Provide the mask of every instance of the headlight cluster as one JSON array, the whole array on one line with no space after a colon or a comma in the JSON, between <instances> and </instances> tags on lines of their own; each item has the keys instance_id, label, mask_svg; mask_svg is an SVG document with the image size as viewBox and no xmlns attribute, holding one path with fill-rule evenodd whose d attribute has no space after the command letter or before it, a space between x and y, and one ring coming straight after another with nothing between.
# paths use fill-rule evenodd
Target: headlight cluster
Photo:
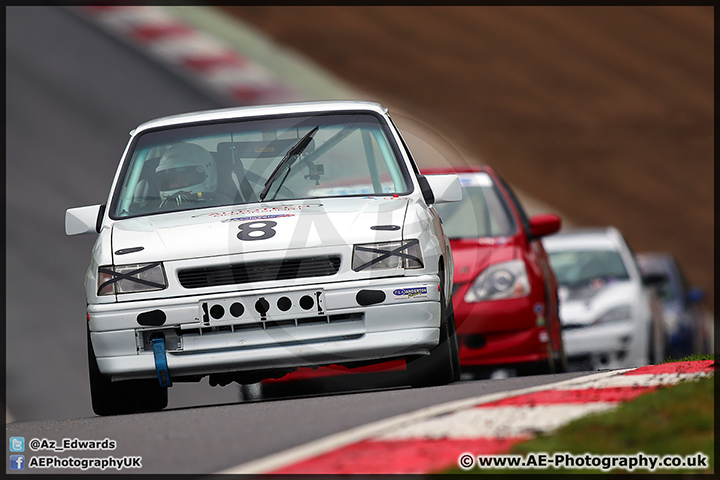
<instances>
[{"instance_id":1,"label":"headlight cluster","mask_svg":"<svg viewBox=\"0 0 720 480\"><path fill-rule=\"evenodd\" d=\"M608 310L598 317L597 317L593 323L593 325L630 320L632 316L632 310L630 305L621 305L612 308Z\"/></svg>"},{"instance_id":2,"label":"headlight cluster","mask_svg":"<svg viewBox=\"0 0 720 480\"><path fill-rule=\"evenodd\" d=\"M493 265L484 270L476 279L465 295L464 302L471 303L483 301L516 298L527 296L530 292L530 286L526 268L523 260L519 259Z\"/></svg>"},{"instance_id":3,"label":"headlight cluster","mask_svg":"<svg viewBox=\"0 0 720 480\"><path fill-rule=\"evenodd\" d=\"M353 271L370 270L401 269L414 269L423 268L423 261L419 242L416 238L412 240L369 244L355 245L353 251L352 267Z\"/></svg>"},{"instance_id":4,"label":"headlight cluster","mask_svg":"<svg viewBox=\"0 0 720 480\"><path fill-rule=\"evenodd\" d=\"M98 296L128 293L132 293L152 291L165 289L167 286L167 281L162 263L155 263L114 266L105 266L98 269L97 285L98 287Z\"/></svg>"}]
</instances>

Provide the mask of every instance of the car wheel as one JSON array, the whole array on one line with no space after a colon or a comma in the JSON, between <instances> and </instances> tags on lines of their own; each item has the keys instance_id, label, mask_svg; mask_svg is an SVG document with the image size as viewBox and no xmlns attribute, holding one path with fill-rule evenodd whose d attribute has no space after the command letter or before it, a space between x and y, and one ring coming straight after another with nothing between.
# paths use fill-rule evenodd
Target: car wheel
<instances>
[{"instance_id":1,"label":"car wheel","mask_svg":"<svg viewBox=\"0 0 720 480\"><path fill-rule=\"evenodd\" d=\"M554 373L566 373L568 370L568 365L567 358L565 352L564 345L561 338L559 350L554 357Z\"/></svg>"},{"instance_id":2,"label":"car wheel","mask_svg":"<svg viewBox=\"0 0 720 480\"><path fill-rule=\"evenodd\" d=\"M456 329L453 304L451 300L448 307L449 314L446 323L448 324L450 331L450 339L452 352L451 352L453 360L453 381L457 381L460 380L461 374L461 366L459 356L459 346Z\"/></svg>"},{"instance_id":3,"label":"car wheel","mask_svg":"<svg viewBox=\"0 0 720 480\"><path fill-rule=\"evenodd\" d=\"M88 333L87 338L88 362L92 407L95 414L103 416L162 410L168 403L168 395L167 388L161 387L157 380L132 380L117 382L113 382L99 371L97 362Z\"/></svg>"},{"instance_id":4,"label":"car wheel","mask_svg":"<svg viewBox=\"0 0 720 480\"><path fill-rule=\"evenodd\" d=\"M452 350L451 353L453 361L453 381L457 381L460 380L462 372L459 355L459 343L456 330L456 326L454 312L454 307L451 299L448 303L447 301L447 308L445 311L445 322L448 326L449 330L449 336ZM445 305L446 300L445 291L444 269L440 268L441 275L440 279L441 305Z\"/></svg>"},{"instance_id":5,"label":"car wheel","mask_svg":"<svg viewBox=\"0 0 720 480\"><path fill-rule=\"evenodd\" d=\"M544 374L553 374L558 373L557 369L558 367L555 353L552 348L552 344L551 340L548 340L547 349L547 360L542 366L539 373Z\"/></svg>"},{"instance_id":6,"label":"car wheel","mask_svg":"<svg viewBox=\"0 0 720 480\"><path fill-rule=\"evenodd\" d=\"M649 360L651 364L659 364L664 361L665 353L665 340L663 337L663 332L659 329L654 327L656 326L652 322L650 329L650 334L649 341L651 345Z\"/></svg>"},{"instance_id":7,"label":"car wheel","mask_svg":"<svg viewBox=\"0 0 720 480\"><path fill-rule=\"evenodd\" d=\"M550 374L566 373L568 370L568 365L563 343L561 339L560 350L554 352L549 341L547 348L547 360L543 361L535 362L525 365L519 370L525 375Z\"/></svg>"},{"instance_id":8,"label":"car wheel","mask_svg":"<svg viewBox=\"0 0 720 480\"><path fill-rule=\"evenodd\" d=\"M410 386L417 387L436 386L450 384L454 379L453 363L451 342L449 340L447 324L443 324L440 328L440 343L430 351L430 354L407 360L407 370Z\"/></svg>"},{"instance_id":9,"label":"car wheel","mask_svg":"<svg viewBox=\"0 0 720 480\"><path fill-rule=\"evenodd\" d=\"M454 313L450 302L450 307L445 306L444 285L444 273L441 269L440 273L441 311L441 320L439 344L431 350L429 355L406 360L408 377L410 385L414 387L420 387L446 385L456 380L454 365L459 363L457 344L457 338L454 327ZM453 328L449 327L452 322Z\"/></svg>"},{"instance_id":10,"label":"car wheel","mask_svg":"<svg viewBox=\"0 0 720 480\"><path fill-rule=\"evenodd\" d=\"M559 346L558 350L556 354L555 363L555 373L564 373L568 372L568 362L564 345L564 341L562 335L562 325L558 311L558 316L556 317L560 331L559 339Z\"/></svg>"},{"instance_id":11,"label":"car wheel","mask_svg":"<svg viewBox=\"0 0 720 480\"><path fill-rule=\"evenodd\" d=\"M547 360L529 364L521 369L525 374L549 374L566 373L568 370L568 364L561 333L560 337L560 341L557 349L555 351L552 347L551 325L548 322L547 327L548 339L547 348Z\"/></svg>"},{"instance_id":12,"label":"car wheel","mask_svg":"<svg viewBox=\"0 0 720 480\"><path fill-rule=\"evenodd\" d=\"M663 361L664 351L663 339L659 337L658 329L651 323L648 334L648 364L658 364Z\"/></svg>"}]
</instances>

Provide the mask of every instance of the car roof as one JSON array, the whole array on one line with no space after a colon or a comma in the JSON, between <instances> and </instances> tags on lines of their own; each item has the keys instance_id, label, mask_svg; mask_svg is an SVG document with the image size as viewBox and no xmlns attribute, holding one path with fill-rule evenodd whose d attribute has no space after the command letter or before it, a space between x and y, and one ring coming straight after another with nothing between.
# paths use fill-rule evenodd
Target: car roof
<instances>
[{"instance_id":1,"label":"car roof","mask_svg":"<svg viewBox=\"0 0 720 480\"><path fill-rule=\"evenodd\" d=\"M649 262L671 262L675 260L672 254L663 252L640 252L636 254L636 258L641 258Z\"/></svg>"},{"instance_id":2,"label":"car roof","mask_svg":"<svg viewBox=\"0 0 720 480\"><path fill-rule=\"evenodd\" d=\"M133 135L149 129L202 122L287 114L315 113L354 110L364 110L381 114L386 114L389 109L376 102L353 100L339 100L337 101L324 101L302 102L267 105L244 106L192 112L162 117L145 122L129 133Z\"/></svg>"},{"instance_id":3,"label":"car roof","mask_svg":"<svg viewBox=\"0 0 720 480\"><path fill-rule=\"evenodd\" d=\"M641 252L636 254L636 259L641 270L656 271L673 272L675 263L674 258L671 253L657 252Z\"/></svg>"},{"instance_id":4,"label":"car roof","mask_svg":"<svg viewBox=\"0 0 720 480\"><path fill-rule=\"evenodd\" d=\"M623 241L619 231L614 227L595 227L593 228L577 228L569 230L543 238L543 244L546 250L551 251L594 249L608 249L617 250Z\"/></svg>"}]
</instances>

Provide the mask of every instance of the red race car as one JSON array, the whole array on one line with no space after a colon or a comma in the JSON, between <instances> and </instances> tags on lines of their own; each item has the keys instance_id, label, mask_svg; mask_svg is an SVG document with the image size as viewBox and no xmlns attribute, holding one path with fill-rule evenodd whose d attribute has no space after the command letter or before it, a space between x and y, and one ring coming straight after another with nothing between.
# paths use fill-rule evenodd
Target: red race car
<instances>
[{"instance_id":1,"label":"red race car","mask_svg":"<svg viewBox=\"0 0 720 480\"><path fill-rule=\"evenodd\" d=\"M540 238L559 231L562 219L555 215L539 215L529 218L514 192L500 176L487 166L424 169L423 174L458 173L463 187L463 201L435 206L443 221L443 229L450 239L454 262L454 280L453 301L463 373L485 376L497 369L512 370L519 374L563 372L567 365L561 334L556 281Z\"/></svg>"}]
</instances>

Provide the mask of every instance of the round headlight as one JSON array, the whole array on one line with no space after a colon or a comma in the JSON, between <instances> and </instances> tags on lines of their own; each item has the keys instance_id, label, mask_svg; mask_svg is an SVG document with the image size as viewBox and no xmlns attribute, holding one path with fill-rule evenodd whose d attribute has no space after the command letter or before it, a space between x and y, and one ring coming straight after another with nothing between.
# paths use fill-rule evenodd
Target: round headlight
<instances>
[{"instance_id":1,"label":"round headlight","mask_svg":"<svg viewBox=\"0 0 720 480\"><path fill-rule=\"evenodd\" d=\"M496 291L503 292L509 289L513 284L516 278L509 271L505 270L500 270L493 273L491 280L492 284Z\"/></svg>"}]
</instances>

